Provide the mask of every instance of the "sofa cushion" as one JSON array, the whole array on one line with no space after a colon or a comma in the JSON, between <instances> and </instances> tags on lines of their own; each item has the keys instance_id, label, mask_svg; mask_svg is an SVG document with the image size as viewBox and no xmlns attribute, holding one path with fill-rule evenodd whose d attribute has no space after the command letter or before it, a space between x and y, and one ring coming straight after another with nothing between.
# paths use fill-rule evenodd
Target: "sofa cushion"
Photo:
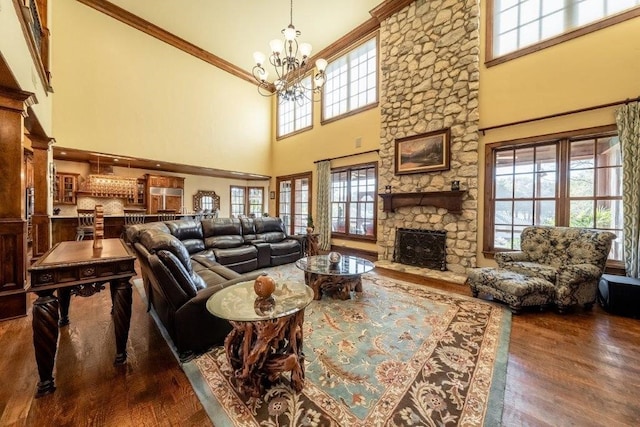
<instances>
[{"instance_id":1,"label":"sofa cushion","mask_svg":"<svg viewBox=\"0 0 640 427\"><path fill-rule=\"evenodd\" d=\"M187 249L187 251L191 254L199 252L205 249L204 244L202 227L201 222L193 219L184 219L182 220L166 221L165 223L171 234L181 240Z\"/></svg>"},{"instance_id":2,"label":"sofa cushion","mask_svg":"<svg viewBox=\"0 0 640 427\"><path fill-rule=\"evenodd\" d=\"M240 220L242 228L242 232L243 236L245 242L249 242L256 239L256 233L254 223L254 219L247 217L241 217Z\"/></svg>"},{"instance_id":3,"label":"sofa cushion","mask_svg":"<svg viewBox=\"0 0 640 427\"><path fill-rule=\"evenodd\" d=\"M173 253L166 250L159 250L155 253L158 257L169 270L182 290L183 290L188 297L191 298L195 296L198 290L206 287L205 283L200 276L192 272L190 274L184 266Z\"/></svg>"},{"instance_id":4,"label":"sofa cushion","mask_svg":"<svg viewBox=\"0 0 640 427\"><path fill-rule=\"evenodd\" d=\"M170 233L169 228L162 222L150 222L152 223L137 224L128 226L126 229L126 233L127 241L134 244L140 241L140 233L145 230L153 229L161 231L166 233Z\"/></svg>"},{"instance_id":5,"label":"sofa cushion","mask_svg":"<svg viewBox=\"0 0 640 427\"><path fill-rule=\"evenodd\" d=\"M244 244L244 241L242 233L242 227L239 219L233 218L215 218L202 220L202 226L205 248L232 248L240 246Z\"/></svg>"},{"instance_id":6,"label":"sofa cushion","mask_svg":"<svg viewBox=\"0 0 640 427\"><path fill-rule=\"evenodd\" d=\"M285 233L285 228L281 218L279 217L258 217L254 219L254 225L256 234L261 234L271 232L280 232Z\"/></svg>"},{"instance_id":7,"label":"sofa cushion","mask_svg":"<svg viewBox=\"0 0 640 427\"><path fill-rule=\"evenodd\" d=\"M527 262L515 261L507 264L509 270L515 271L529 276L538 277L555 283L558 270L556 267L549 265L532 262Z\"/></svg>"},{"instance_id":8,"label":"sofa cushion","mask_svg":"<svg viewBox=\"0 0 640 427\"><path fill-rule=\"evenodd\" d=\"M192 271L191 263L188 251L179 239L167 232L165 232L155 229L149 229L141 232L140 235L140 243L151 253L156 253L161 250L165 250L171 252L182 264L190 275Z\"/></svg>"},{"instance_id":9,"label":"sofa cushion","mask_svg":"<svg viewBox=\"0 0 640 427\"><path fill-rule=\"evenodd\" d=\"M265 242L270 243L274 243L283 241L286 237L287 237L285 233L281 232L277 232L273 231L275 232L268 232L260 234L257 235L258 239Z\"/></svg>"},{"instance_id":10,"label":"sofa cushion","mask_svg":"<svg viewBox=\"0 0 640 427\"><path fill-rule=\"evenodd\" d=\"M249 245L236 248L228 249L213 249L216 259L220 263L224 265L233 264L241 262L253 260L257 259L257 249L253 246L247 246Z\"/></svg>"}]
</instances>

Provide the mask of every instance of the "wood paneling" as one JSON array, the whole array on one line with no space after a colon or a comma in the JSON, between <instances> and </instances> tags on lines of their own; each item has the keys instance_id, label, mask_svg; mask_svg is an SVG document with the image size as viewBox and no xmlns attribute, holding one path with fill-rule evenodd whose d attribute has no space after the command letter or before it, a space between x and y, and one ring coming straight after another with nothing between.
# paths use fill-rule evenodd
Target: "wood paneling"
<instances>
[{"instance_id":1,"label":"wood paneling","mask_svg":"<svg viewBox=\"0 0 640 427\"><path fill-rule=\"evenodd\" d=\"M25 206L24 149L22 144L24 131L23 120L26 110L33 100L31 92L16 91L0 87L0 190L0 248L0 319L8 318L26 314L26 310L19 312L21 305L20 301L24 298L26 276L27 224L25 218Z\"/></svg>"}]
</instances>

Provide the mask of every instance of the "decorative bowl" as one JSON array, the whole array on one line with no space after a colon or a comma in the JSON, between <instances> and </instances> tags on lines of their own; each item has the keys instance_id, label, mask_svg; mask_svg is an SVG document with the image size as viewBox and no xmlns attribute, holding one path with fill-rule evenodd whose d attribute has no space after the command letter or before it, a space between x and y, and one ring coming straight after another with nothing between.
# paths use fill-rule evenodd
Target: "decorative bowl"
<instances>
[{"instance_id":1,"label":"decorative bowl","mask_svg":"<svg viewBox=\"0 0 640 427\"><path fill-rule=\"evenodd\" d=\"M336 264L340 263L342 257L340 253L336 252L330 252L328 255L328 259L331 264Z\"/></svg>"}]
</instances>

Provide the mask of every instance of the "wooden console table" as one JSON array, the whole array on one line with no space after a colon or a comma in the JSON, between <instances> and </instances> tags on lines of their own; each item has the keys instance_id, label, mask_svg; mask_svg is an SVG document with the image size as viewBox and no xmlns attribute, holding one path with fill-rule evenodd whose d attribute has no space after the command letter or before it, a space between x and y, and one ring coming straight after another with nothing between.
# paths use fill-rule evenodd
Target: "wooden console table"
<instances>
[{"instance_id":1,"label":"wooden console table","mask_svg":"<svg viewBox=\"0 0 640 427\"><path fill-rule=\"evenodd\" d=\"M130 326L132 295L132 289L129 281L136 273L134 267L135 256L121 239L104 239L102 249L93 249L93 240L61 242L44 254L29 270L31 277L31 283L28 291L35 292L38 296L33 305L33 341L40 380L37 387L36 398L54 392L56 388L52 374L57 350L58 327L68 324L68 312L71 295L90 296L104 289L104 282L110 282L113 307L113 318L116 341L116 352L115 365L124 364L127 357L126 346ZM53 295L56 290L58 295Z\"/></svg>"},{"instance_id":2,"label":"wooden console table","mask_svg":"<svg viewBox=\"0 0 640 427\"><path fill-rule=\"evenodd\" d=\"M458 190L460 191L441 191L423 192L401 193L378 193L383 201L383 212L392 212L398 208L410 206L432 206L446 209L452 213L460 213L462 210L462 198L466 191Z\"/></svg>"}]
</instances>

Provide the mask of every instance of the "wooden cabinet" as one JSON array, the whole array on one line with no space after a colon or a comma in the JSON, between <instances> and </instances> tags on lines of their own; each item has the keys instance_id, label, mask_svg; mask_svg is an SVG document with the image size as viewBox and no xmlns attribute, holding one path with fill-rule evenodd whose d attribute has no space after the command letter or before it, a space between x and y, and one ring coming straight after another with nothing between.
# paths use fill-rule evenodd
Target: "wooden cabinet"
<instances>
[{"instance_id":1,"label":"wooden cabinet","mask_svg":"<svg viewBox=\"0 0 640 427\"><path fill-rule=\"evenodd\" d=\"M132 206L141 208L146 206L146 179L142 178L138 178L136 185L136 192L134 198L128 199L127 202L127 206Z\"/></svg>"},{"instance_id":2,"label":"wooden cabinet","mask_svg":"<svg viewBox=\"0 0 640 427\"><path fill-rule=\"evenodd\" d=\"M184 188L184 177L164 176L153 175L147 174L147 178L146 180L149 187L172 188Z\"/></svg>"},{"instance_id":3,"label":"wooden cabinet","mask_svg":"<svg viewBox=\"0 0 640 427\"><path fill-rule=\"evenodd\" d=\"M64 173L57 173L55 179L54 204L76 204L76 200L77 184L78 174Z\"/></svg>"}]
</instances>

